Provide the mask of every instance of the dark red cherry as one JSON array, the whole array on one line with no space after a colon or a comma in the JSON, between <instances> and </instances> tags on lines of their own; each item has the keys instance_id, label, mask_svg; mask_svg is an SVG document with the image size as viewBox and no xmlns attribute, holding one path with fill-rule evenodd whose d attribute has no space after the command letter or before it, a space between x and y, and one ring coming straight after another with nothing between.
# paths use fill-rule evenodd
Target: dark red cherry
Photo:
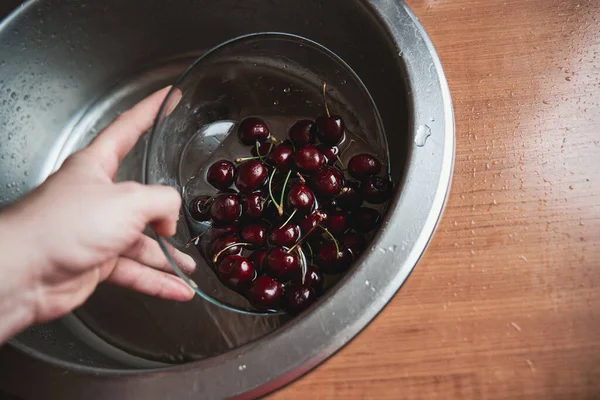
<instances>
[{"instance_id":1,"label":"dark red cherry","mask_svg":"<svg viewBox=\"0 0 600 400\"><path fill-rule=\"evenodd\" d=\"M288 210L299 210L297 211L305 214L311 212L314 206L315 202L314 194L306 184L298 183L293 185L292 185L286 197L286 202Z\"/></svg>"},{"instance_id":2,"label":"dark red cherry","mask_svg":"<svg viewBox=\"0 0 600 400\"><path fill-rule=\"evenodd\" d=\"M269 129L266 123L262 119L254 117L250 117L243 120L240 124L238 130L238 137L241 142L245 145L253 145L257 142L263 142L267 140L270 135Z\"/></svg>"},{"instance_id":3,"label":"dark red cherry","mask_svg":"<svg viewBox=\"0 0 600 400\"><path fill-rule=\"evenodd\" d=\"M303 236L309 235L309 237L319 235L321 232L320 228L314 228L319 224L325 224L327 217L327 212L319 210L315 210L310 214L305 216L300 220L299 225L302 235Z\"/></svg>"},{"instance_id":4,"label":"dark red cherry","mask_svg":"<svg viewBox=\"0 0 600 400\"><path fill-rule=\"evenodd\" d=\"M381 219L381 215L378 211L371 208L365 207L361 207L352 214L351 223L351 228L360 233L366 233L376 228L379 224Z\"/></svg>"},{"instance_id":5,"label":"dark red cherry","mask_svg":"<svg viewBox=\"0 0 600 400\"><path fill-rule=\"evenodd\" d=\"M257 157L260 155L262 157L266 157L271 152L274 147L275 149L275 144L269 141L262 143L260 143L258 147L258 151L257 152L256 145L252 146L251 151L252 156Z\"/></svg>"},{"instance_id":6,"label":"dark red cherry","mask_svg":"<svg viewBox=\"0 0 600 400\"><path fill-rule=\"evenodd\" d=\"M231 255L226 257L220 262L217 270L220 280L228 286L237 290L241 290L249 287L256 274L252 264L247 258L236 255Z\"/></svg>"},{"instance_id":7,"label":"dark red cherry","mask_svg":"<svg viewBox=\"0 0 600 400\"><path fill-rule=\"evenodd\" d=\"M380 204L384 203L390 199L392 195L393 186L391 181L386 177L377 176L373 176L368 178L362 182L361 189L362 195L365 201L374 204Z\"/></svg>"},{"instance_id":8,"label":"dark red cherry","mask_svg":"<svg viewBox=\"0 0 600 400\"><path fill-rule=\"evenodd\" d=\"M321 271L317 267L313 265L309 265L306 270L305 284L311 287L315 290L316 294L318 295L322 294L324 288L325 280L323 275Z\"/></svg>"},{"instance_id":9,"label":"dark red cherry","mask_svg":"<svg viewBox=\"0 0 600 400\"><path fill-rule=\"evenodd\" d=\"M321 116L316 119L315 123L316 129L316 133L318 138L322 143L330 145L335 145L339 144L343 137L345 132L345 125L343 120L340 116L336 115L330 116Z\"/></svg>"},{"instance_id":10,"label":"dark red cherry","mask_svg":"<svg viewBox=\"0 0 600 400\"><path fill-rule=\"evenodd\" d=\"M368 154L358 154L351 158L348 164L348 171L350 175L356 179L362 180L370 176L376 175L380 173L382 169L382 165L380 161L372 155Z\"/></svg>"},{"instance_id":11,"label":"dark red cherry","mask_svg":"<svg viewBox=\"0 0 600 400\"><path fill-rule=\"evenodd\" d=\"M278 306L283 293L283 285L277 280L267 276L261 276L254 280L248 292L248 300L255 306L262 309L276 309Z\"/></svg>"},{"instance_id":12,"label":"dark red cherry","mask_svg":"<svg viewBox=\"0 0 600 400\"><path fill-rule=\"evenodd\" d=\"M317 171L322 168L325 163L325 159L322 153L315 147L311 145L306 145L296 150L293 155L293 161L294 165L300 172L307 173L313 173Z\"/></svg>"},{"instance_id":13,"label":"dark red cherry","mask_svg":"<svg viewBox=\"0 0 600 400\"><path fill-rule=\"evenodd\" d=\"M241 206L239 201L239 197L235 194L231 194L227 193L216 196L212 203L210 210L211 219L218 223L230 223L235 221L241 216Z\"/></svg>"},{"instance_id":14,"label":"dark red cherry","mask_svg":"<svg viewBox=\"0 0 600 400\"><path fill-rule=\"evenodd\" d=\"M268 229L266 224L263 222L252 222L243 225L240 231L240 237L243 242L250 243L253 248L258 248L262 247L266 244L267 238L267 233Z\"/></svg>"},{"instance_id":15,"label":"dark red cherry","mask_svg":"<svg viewBox=\"0 0 600 400\"><path fill-rule=\"evenodd\" d=\"M333 166L338 160L339 154L340 152L339 147L335 146L331 146L323 144L321 144L317 146L317 148L324 156L326 160L325 160L327 165Z\"/></svg>"},{"instance_id":16,"label":"dark red cherry","mask_svg":"<svg viewBox=\"0 0 600 400\"><path fill-rule=\"evenodd\" d=\"M355 181L348 181L345 185L341 190L338 196L336 197L335 202L338 207L345 211L353 211L359 208L363 203L362 195L360 189L360 184Z\"/></svg>"},{"instance_id":17,"label":"dark red cherry","mask_svg":"<svg viewBox=\"0 0 600 400\"><path fill-rule=\"evenodd\" d=\"M208 255L210 258L211 263L215 256L224 249L232 245L240 242L239 237L235 234L231 233L220 236L212 241L209 245L209 250ZM229 255L241 255L242 250L242 246L234 246L229 248L222 253L217 260L217 264L224 258Z\"/></svg>"},{"instance_id":18,"label":"dark red cherry","mask_svg":"<svg viewBox=\"0 0 600 400\"><path fill-rule=\"evenodd\" d=\"M242 193L251 193L261 188L266 182L268 173L267 168L263 165L261 161L255 159L246 161L239 166L236 174L235 181L236 186Z\"/></svg>"},{"instance_id":19,"label":"dark red cherry","mask_svg":"<svg viewBox=\"0 0 600 400\"><path fill-rule=\"evenodd\" d=\"M349 234L344 236L340 238L341 243L345 245L352 253L355 259L363 252L367 245L366 238L360 234Z\"/></svg>"},{"instance_id":20,"label":"dark red cherry","mask_svg":"<svg viewBox=\"0 0 600 400\"><path fill-rule=\"evenodd\" d=\"M334 210L328 212L327 221L323 225L335 236L343 234L349 227L350 223L348 214L342 211Z\"/></svg>"},{"instance_id":21,"label":"dark red cherry","mask_svg":"<svg viewBox=\"0 0 600 400\"><path fill-rule=\"evenodd\" d=\"M208 232L208 237L210 241L211 241L223 235L231 233L238 233L238 222L223 224L217 223L213 223L209 233Z\"/></svg>"},{"instance_id":22,"label":"dark red cherry","mask_svg":"<svg viewBox=\"0 0 600 400\"><path fill-rule=\"evenodd\" d=\"M234 164L229 161L225 160L221 160L212 164L209 168L207 172L207 180L211 185L217 189L221 190L225 190L229 188L233 183L234 178L235 170Z\"/></svg>"},{"instance_id":23,"label":"dark red cherry","mask_svg":"<svg viewBox=\"0 0 600 400\"><path fill-rule=\"evenodd\" d=\"M318 267L314 265L309 265L306 269L306 273L305 277L304 284L312 287L317 295L321 295L323 291L325 279L322 273ZM298 285L302 284L302 270L300 273L292 279L292 284Z\"/></svg>"},{"instance_id":24,"label":"dark red cherry","mask_svg":"<svg viewBox=\"0 0 600 400\"><path fill-rule=\"evenodd\" d=\"M352 262L353 258L351 253L347 247L346 247L339 243L340 251L338 252L334 242L329 242L322 245L317 254L316 263L325 274L338 274L348 269Z\"/></svg>"},{"instance_id":25,"label":"dark red cherry","mask_svg":"<svg viewBox=\"0 0 600 400\"><path fill-rule=\"evenodd\" d=\"M189 211L191 218L199 222L202 222L210 220L210 208L207 202L211 197L207 195L203 195L193 198L189 205Z\"/></svg>"},{"instance_id":26,"label":"dark red cherry","mask_svg":"<svg viewBox=\"0 0 600 400\"><path fill-rule=\"evenodd\" d=\"M267 254L267 250L255 250L248 258L253 265L254 269L258 272L262 271L264 267Z\"/></svg>"},{"instance_id":27,"label":"dark red cherry","mask_svg":"<svg viewBox=\"0 0 600 400\"><path fill-rule=\"evenodd\" d=\"M305 310L316 301L317 297L314 289L308 285L303 285L293 285L285 290L285 301L284 306L286 311L290 314L295 315L300 313Z\"/></svg>"},{"instance_id":28,"label":"dark red cherry","mask_svg":"<svg viewBox=\"0 0 600 400\"><path fill-rule=\"evenodd\" d=\"M315 173L311 180L311 186L314 192L319 198L330 199L336 196L342 188L344 184L344 177L342 173L339 169L332 167L326 167Z\"/></svg>"},{"instance_id":29,"label":"dark red cherry","mask_svg":"<svg viewBox=\"0 0 600 400\"><path fill-rule=\"evenodd\" d=\"M258 218L262 216L265 202L265 198L261 192L255 192L250 194L242 196L241 199L242 212L242 216L249 218Z\"/></svg>"},{"instance_id":30,"label":"dark red cherry","mask_svg":"<svg viewBox=\"0 0 600 400\"><path fill-rule=\"evenodd\" d=\"M267 158L269 164L276 168L280 172L288 171L290 169L292 160L292 156L294 152L293 146L289 143L284 142L274 147L270 153Z\"/></svg>"},{"instance_id":31,"label":"dark red cherry","mask_svg":"<svg viewBox=\"0 0 600 400\"><path fill-rule=\"evenodd\" d=\"M297 146L302 146L314 143L315 138L313 126L314 122L310 120L300 120L291 127L289 131L289 137L292 142Z\"/></svg>"},{"instance_id":32,"label":"dark red cherry","mask_svg":"<svg viewBox=\"0 0 600 400\"><path fill-rule=\"evenodd\" d=\"M276 246L292 247L300 238L300 229L298 225L290 223L281 226L277 226L273 227L269 235L269 244Z\"/></svg>"},{"instance_id":33,"label":"dark red cherry","mask_svg":"<svg viewBox=\"0 0 600 400\"><path fill-rule=\"evenodd\" d=\"M286 248L281 247L275 247L268 252L266 260L266 268L270 274L278 278L284 279L297 273L300 269L300 262L299 258L295 252L288 253Z\"/></svg>"}]
</instances>

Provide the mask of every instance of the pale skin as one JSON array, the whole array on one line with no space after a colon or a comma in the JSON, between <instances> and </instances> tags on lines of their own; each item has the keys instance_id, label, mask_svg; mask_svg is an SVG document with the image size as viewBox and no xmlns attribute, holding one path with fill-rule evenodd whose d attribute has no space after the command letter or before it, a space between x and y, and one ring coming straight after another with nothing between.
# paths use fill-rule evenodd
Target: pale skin
<instances>
[{"instance_id":1,"label":"pale skin","mask_svg":"<svg viewBox=\"0 0 600 400\"><path fill-rule=\"evenodd\" d=\"M86 148L68 158L57 172L52 175L39 187L0 214L0 267L2 271L0 286L0 344L27 326L57 318L70 312L82 304L93 292L99 283L105 281L168 300L187 301L193 298L194 292L179 278L172 274L166 258L156 242L142 233L148 223L158 235L168 237L174 234L182 200L176 190L165 186L153 186L130 182L115 183L114 179L120 162L136 143L138 139L151 125L169 89L164 89L155 93L121 115ZM193 270L196 264L190 257L176 252L177 261L184 269Z\"/></svg>"}]
</instances>

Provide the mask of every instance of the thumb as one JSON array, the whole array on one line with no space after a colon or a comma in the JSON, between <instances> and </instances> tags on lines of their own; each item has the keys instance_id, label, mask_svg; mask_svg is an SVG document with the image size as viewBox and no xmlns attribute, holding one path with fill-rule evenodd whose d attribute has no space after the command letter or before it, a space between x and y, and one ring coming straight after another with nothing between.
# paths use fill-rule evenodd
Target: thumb
<instances>
[{"instance_id":1,"label":"thumb","mask_svg":"<svg viewBox=\"0 0 600 400\"><path fill-rule=\"evenodd\" d=\"M125 186L135 186L124 189L129 192L130 203L134 208L133 212L137 215L145 225L150 224L157 235L167 237L173 236L176 232L176 227L182 202L180 195L174 188L162 185L144 185L136 183L126 183Z\"/></svg>"}]
</instances>

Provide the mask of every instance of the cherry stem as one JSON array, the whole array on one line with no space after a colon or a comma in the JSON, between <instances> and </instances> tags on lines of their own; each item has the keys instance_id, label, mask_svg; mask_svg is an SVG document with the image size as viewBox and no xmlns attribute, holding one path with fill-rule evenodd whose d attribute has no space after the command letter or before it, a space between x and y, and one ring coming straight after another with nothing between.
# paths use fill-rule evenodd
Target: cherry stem
<instances>
[{"instance_id":1,"label":"cherry stem","mask_svg":"<svg viewBox=\"0 0 600 400\"><path fill-rule=\"evenodd\" d=\"M305 284L306 277L307 271L306 258L303 251L301 247L298 247L296 250L298 254L301 261L302 285L303 284Z\"/></svg>"},{"instance_id":2,"label":"cherry stem","mask_svg":"<svg viewBox=\"0 0 600 400\"><path fill-rule=\"evenodd\" d=\"M344 164L339 155L336 155L337 160L336 160L340 165L343 170L347 169L346 168L345 164Z\"/></svg>"},{"instance_id":3,"label":"cherry stem","mask_svg":"<svg viewBox=\"0 0 600 400\"><path fill-rule=\"evenodd\" d=\"M280 227L280 229L289 223L297 212L299 210L295 209L289 217Z\"/></svg>"},{"instance_id":4,"label":"cherry stem","mask_svg":"<svg viewBox=\"0 0 600 400\"><path fill-rule=\"evenodd\" d=\"M269 193L271 200L276 207L280 216L283 215L283 211L275 199L275 198L272 191L272 182L275 174L277 170L278 169L274 168L269 180L268 189L269 189Z\"/></svg>"},{"instance_id":5,"label":"cherry stem","mask_svg":"<svg viewBox=\"0 0 600 400\"><path fill-rule=\"evenodd\" d=\"M325 227L319 224L318 226L331 238L334 243L336 247L338 258L339 256L340 250L338 241L337 240L333 234Z\"/></svg>"},{"instance_id":6,"label":"cherry stem","mask_svg":"<svg viewBox=\"0 0 600 400\"><path fill-rule=\"evenodd\" d=\"M315 263L314 262L314 253L312 247L309 242L306 242L306 245L309 251L310 255L311 264Z\"/></svg>"},{"instance_id":7,"label":"cherry stem","mask_svg":"<svg viewBox=\"0 0 600 400\"><path fill-rule=\"evenodd\" d=\"M287 174L283 185L281 194L280 198L280 202L278 206L279 215L282 216L283 216L283 207L285 194L285 190L290 177L292 173L290 169Z\"/></svg>"},{"instance_id":8,"label":"cherry stem","mask_svg":"<svg viewBox=\"0 0 600 400\"><path fill-rule=\"evenodd\" d=\"M257 159L261 159L262 162L262 157L260 156L253 157L255 156L252 157L235 158L237 159L233 160L237 163L243 163L241 162Z\"/></svg>"},{"instance_id":9,"label":"cherry stem","mask_svg":"<svg viewBox=\"0 0 600 400\"><path fill-rule=\"evenodd\" d=\"M210 230L208 229L204 231L196 236L192 238L185 244L184 248L189 248L193 242L195 246L196 245L197 245L200 238Z\"/></svg>"},{"instance_id":10,"label":"cherry stem","mask_svg":"<svg viewBox=\"0 0 600 400\"><path fill-rule=\"evenodd\" d=\"M269 156L274 144L275 143L271 142L268 150L266 155L261 155L260 150L259 142L257 141L256 140L255 145L256 151L258 156L257 157L247 158L249 159L253 159L260 158L261 161L264 162L264 159ZM236 163L237 161L238 159L236 159ZM239 159L241 160L243 160L244 159Z\"/></svg>"},{"instance_id":11,"label":"cherry stem","mask_svg":"<svg viewBox=\"0 0 600 400\"><path fill-rule=\"evenodd\" d=\"M300 172L298 172L296 173L301 183L305 184L306 182L306 180Z\"/></svg>"},{"instance_id":12,"label":"cherry stem","mask_svg":"<svg viewBox=\"0 0 600 400\"><path fill-rule=\"evenodd\" d=\"M213 263L216 264L220 256L226 251L234 247L239 246L248 247L253 245L249 243L245 243L241 242L242 243L237 243L231 244L225 247L216 254L213 258Z\"/></svg>"},{"instance_id":13,"label":"cherry stem","mask_svg":"<svg viewBox=\"0 0 600 400\"><path fill-rule=\"evenodd\" d=\"M327 84L324 80L322 83L322 91L324 104L327 116L330 117L332 117L331 116L327 103L326 94L326 90Z\"/></svg>"},{"instance_id":14,"label":"cherry stem","mask_svg":"<svg viewBox=\"0 0 600 400\"><path fill-rule=\"evenodd\" d=\"M287 253L291 253L294 249L303 243L307 237L309 237L312 233L317 227L321 227L320 223L323 219L322 215L320 213L318 216L319 222L314 226L301 238L299 240L294 246L287 251Z\"/></svg>"}]
</instances>

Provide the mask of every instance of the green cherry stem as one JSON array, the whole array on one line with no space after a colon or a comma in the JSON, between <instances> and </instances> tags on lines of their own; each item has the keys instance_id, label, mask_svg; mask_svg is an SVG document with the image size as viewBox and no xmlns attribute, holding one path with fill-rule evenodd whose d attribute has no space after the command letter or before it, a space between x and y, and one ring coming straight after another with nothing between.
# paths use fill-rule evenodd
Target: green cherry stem
<instances>
[{"instance_id":1,"label":"green cherry stem","mask_svg":"<svg viewBox=\"0 0 600 400\"><path fill-rule=\"evenodd\" d=\"M286 187L292 172L291 173L291 169L287 174L282 188L282 192L280 197L280 201L278 209L280 216L284 215L283 214L283 208L285 195L285 191Z\"/></svg>"},{"instance_id":2,"label":"green cherry stem","mask_svg":"<svg viewBox=\"0 0 600 400\"><path fill-rule=\"evenodd\" d=\"M299 210L295 209L289 217L280 227L281 228L289 223L297 212Z\"/></svg>"},{"instance_id":3,"label":"green cherry stem","mask_svg":"<svg viewBox=\"0 0 600 400\"><path fill-rule=\"evenodd\" d=\"M306 245L309 251L311 264L315 263L314 262L314 253L312 247L309 242L306 242Z\"/></svg>"},{"instance_id":4,"label":"green cherry stem","mask_svg":"<svg viewBox=\"0 0 600 400\"><path fill-rule=\"evenodd\" d=\"M296 250L301 261L302 285L303 284L305 284L306 277L307 271L306 258L303 251L301 247L297 247Z\"/></svg>"},{"instance_id":5,"label":"green cherry stem","mask_svg":"<svg viewBox=\"0 0 600 400\"><path fill-rule=\"evenodd\" d=\"M272 191L272 184L274 176L277 170L278 169L274 168L269 179L268 187L271 200L276 207L280 216L284 214L282 209L276 201Z\"/></svg>"},{"instance_id":6,"label":"green cherry stem","mask_svg":"<svg viewBox=\"0 0 600 400\"><path fill-rule=\"evenodd\" d=\"M324 80L322 83L322 92L324 104L327 116L330 117L332 117L331 116L327 103L326 96L326 92L327 84Z\"/></svg>"},{"instance_id":7,"label":"green cherry stem","mask_svg":"<svg viewBox=\"0 0 600 400\"><path fill-rule=\"evenodd\" d=\"M253 245L249 243L245 243L241 242L242 243L234 243L229 245L225 247L216 254L213 258L213 263L216 264L219 258L223 253L231 248L238 246L248 247Z\"/></svg>"},{"instance_id":8,"label":"green cherry stem","mask_svg":"<svg viewBox=\"0 0 600 400\"><path fill-rule=\"evenodd\" d=\"M339 257L340 250L338 241L337 240L333 234L326 228L319 224L318 226L331 238L334 243L336 247L337 252Z\"/></svg>"}]
</instances>

